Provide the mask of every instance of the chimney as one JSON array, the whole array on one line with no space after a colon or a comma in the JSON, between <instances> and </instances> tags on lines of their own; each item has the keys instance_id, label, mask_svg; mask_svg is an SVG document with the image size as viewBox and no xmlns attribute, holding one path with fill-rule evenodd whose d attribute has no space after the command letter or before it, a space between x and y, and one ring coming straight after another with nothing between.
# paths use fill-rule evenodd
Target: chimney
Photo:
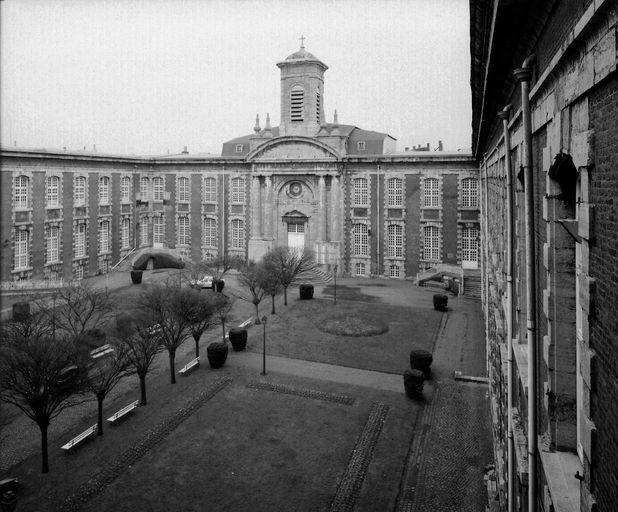
<instances>
[{"instance_id":1,"label":"chimney","mask_svg":"<svg viewBox=\"0 0 618 512\"><path fill-rule=\"evenodd\" d=\"M408 152L409 151L409 147L405 147L405 152Z\"/></svg>"},{"instance_id":2,"label":"chimney","mask_svg":"<svg viewBox=\"0 0 618 512\"><path fill-rule=\"evenodd\" d=\"M183 150L181 154L188 154L187 146L184 146Z\"/></svg>"},{"instance_id":3,"label":"chimney","mask_svg":"<svg viewBox=\"0 0 618 512\"><path fill-rule=\"evenodd\" d=\"M443 151L443 144L441 140L439 140L438 147L438 151Z\"/></svg>"},{"instance_id":4,"label":"chimney","mask_svg":"<svg viewBox=\"0 0 618 512\"><path fill-rule=\"evenodd\" d=\"M96 152L96 144L93 144L93 152Z\"/></svg>"},{"instance_id":5,"label":"chimney","mask_svg":"<svg viewBox=\"0 0 618 512\"><path fill-rule=\"evenodd\" d=\"M427 143L426 146L426 150L429 151L430 151L430 143Z\"/></svg>"}]
</instances>

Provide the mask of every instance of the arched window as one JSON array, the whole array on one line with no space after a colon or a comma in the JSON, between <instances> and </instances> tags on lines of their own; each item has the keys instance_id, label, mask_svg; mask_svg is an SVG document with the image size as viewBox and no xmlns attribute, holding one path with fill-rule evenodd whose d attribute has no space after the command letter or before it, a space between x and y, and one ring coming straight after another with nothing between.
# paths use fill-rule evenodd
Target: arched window
<instances>
[{"instance_id":1,"label":"arched window","mask_svg":"<svg viewBox=\"0 0 618 512\"><path fill-rule=\"evenodd\" d=\"M130 178L125 176L121 178L120 183L121 201L122 203L126 203L130 202Z\"/></svg>"},{"instance_id":2,"label":"arched window","mask_svg":"<svg viewBox=\"0 0 618 512\"><path fill-rule=\"evenodd\" d=\"M388 225L387 230L388 244L388 248L387 252L389 257L403 257L403 229L401 225Z\"/></svg>"},{"instance_id":3,"label":"arched window","mask_svg":"<svg viewBox=\"0 0 618 512\"><path fill-rule=\"evenodd\" d=\"M185 177L179 177L178 180L177 202L190 202L190 187L189 178Z\"/></svg>"},{"instance_id":4,"label":"arched window","mask_svg":"<svg viewBox=\"0 0 618 512\"><path fill-rule=\"evenodd\" d=\"M99 178L99 204L109 204L110 200L110 180L108 176L104 176Z\"/></svg>"},{"instance_id":5,"label":"arched window","mask_svg":"<svg viewBox=\"0 0 618 512\"><path fill-rule=\"evenodd\" d=\"M355 265L355 275L358 276L365 276L366 274L366 267L365 263L361 262L357 262Z\"/></svg>"},{"instance_id":6,"label":"arched window","mask_svg":"<svg viewBox=\"0 0 618 512\"><path fill-rule=\"evenodd\" d=\"M291 122L302 122L304 119L303 111L304 113L304 89L298 85L293 87L290 92L290 106Z\"/></svg>"},{"instance_id":7,"label":"arched window","mask_svg":"<svg viewBox=\"0 0 618 512\"><path fill-rule=\"evenodd\" d=\"M86 257L86 223L80 223L77 227L75 234L75 258Z\"/></svg>"},{"instance_id":8,"label":"arched window","mask_svg":"<svg viewBox=\"0 0 618 512\"><path fill-rule=\"evenodd\" d=\"M209 177L204 179L204 203L216 203L217 199L217 182L215 177Z\"/></svg>"},{"instance_id":9,"label":"arched window","mask_svg":"<svg viewBox=\"0 0 618 512\"><path fill-rule=\"evenodd\" d=\"M439 261L440 247L440 231L438 227L434 226L427 226L423 228L423 241L424 245L423 250L423 260Z\"/></svg>"},{"instance_id":10,"label":"arched window","mask_svg":"<svg viewBox=\"0 0 618 512\"><path fill-rule=\"evenodd\" d=\"M353 181L353 195L352 199L355 206L366 206L368 203L368 180L365 178L355 178Z\"/></svg>"},{"instance_id":11,"label":"arched window","mask_svg":"<svg viewBox=\"0 0 618 512\"><path fill-rule=\"evenodd\" d=\"M154 177L153 180L153 201L162 201L164 198L164 181L162 177Z\"/></svg>"},{"instance_id":12,"label":"arched window","mask_svg":"<svg viewBox=\"0 0 618 512\"><path fill-rule=\"evenodd\" d=\"M366 224L356 223L353 227L353 246L352 251L353 255L364 256L368 255L368 228Z\"/></svg>"},{"instance_id":13,"label":"arched window","mask_svg":"<svg viewBox=\"0 0 618 512\"><path fill-rule=\"evenodd\" d=\"M49 226L46 231L47 244L46 257L46 263L53 263L59 261L59 247L60 231L59 227L55 226Z\"/></svg>"},{"instance_id":14,"label":"arched window","mask_svg":"<svg viewBox=\"0 0 618 512\"><path fill-rule=\"evenodd\" d=\"M479 203L478 200L478 179L472 178L467 178L462 180L461 184L462 186L462 207L467 208L478 208Z\"/></svg>"},{"instance_id":15,"label":"arched window","mask_svg":"<svg viewBox=\"0 0 618 512\"><path fill-rule=\"evenodd\" d=\"M14 187L14 208L18 209L27 208L29 207L29 189L30 181L28 177L22 175L15 178Z\"/></svg>"},{"instance_id":16,"label":"arched window","mask_svg":"<svg viewBox=\"0 0 618 512\"><path fill-rule=\"evenodd\" d=\"M217 223L216 219L212 218L204 218L203 225L203 245L210 247L217 247Z\"/></svg>"},{"instance_id":17,"label":"arched window","mask_svg":"<svg viewBox=\"0 0 618 512\"><path fill-rule=\"evenodd\" d=\"M232 203L237 204L243 204L245 201L245 186L243 178L233 178L231 181L231 189Z\"/></svg>"},{"instance_id":18,"label":"arched window","mask_svg":"<svg viewBox=\"0 0 618 512\"><path fill-rule=\"evenodd\" d=\"M243 249L245 244L245 235L244 222L239 219L233 219L231 223L231 231L232 237L231 244L232 248L237 249Z\"/></svg>"},{"instance_id":19,"label":"arched window","mask_svg":"<svg viewBox=\"0 0 618 512\"><path fill-rule=\"evenodd\" d=\"M104 219L99 225L99 241L100 253L110 252L110 222Z\"/></svg>"},{"instance_id":20,"label":"arched window","mask_svg":"<svg viewBox=\"0 0 618 512\"><path fill-rule=\"evenodd\" d=\"M429 178L424 180L424 206L428 208L436 208L440 206L439 197L439 183L438 179L434 178Z\"/></svg>"},{"instance_id":21,"label":"arched window","mask_svg":"<svg viewBox=\"0 0 618 512\"><path fill-rule=\"evenodd\" d=\"M189 245L190 241L190 227L189 218L186 216L180 216L178 219L178 230L177 237L179 245Z\"/></svg>"},{"instance_id":22,"label":"arched window","mask_svg":"<svg viewBox=\"0 0 618 512\"><path fill-rule=\"evenodd\" d=\"M124 218L121 222L121 249L126 249L130 247L130 226L131 222L129 218Z\"/></svg>"},{"instance_id":23,"label":"arched window","mask_svg":"<svg viewBox=\"0 0 618 512\"><path fill-rule=\"evenodd\" d=\"M86 177L82 176L76 176L74 183L74 206L78 207L86 205Z\"/></svg>"},{"instance_id":24,"label":"arched window","mask_svg":"<svg viewBox=\"0 0 618 512\"><path fill-rule=\"evenodd\" d=\"M20 270L25 269L29 267L29 231L25 230L17 230L15 233L14 258L14 270Z\"/></svg>"},{"instance_id":25,"label":"arched window","mask_svg":"<svg viewBox=\"0 0 618 512\"><path fill-rule=\"evenodd\" d=\"M60 182L60 178L56 176L48 176L46 182L46 207L58 207L59 205Z\"/></svg>"},{"instance_id":26,"label":"arched window","mask_svg":"<svg viewBox=\"0 0 618 512\"><path fill-rule=\"evenodd\" d=\"M399 178L392 178L387 181L388 203L388 207L399 207L403 205L403 180Z\"/></svg>"}]
</instances>

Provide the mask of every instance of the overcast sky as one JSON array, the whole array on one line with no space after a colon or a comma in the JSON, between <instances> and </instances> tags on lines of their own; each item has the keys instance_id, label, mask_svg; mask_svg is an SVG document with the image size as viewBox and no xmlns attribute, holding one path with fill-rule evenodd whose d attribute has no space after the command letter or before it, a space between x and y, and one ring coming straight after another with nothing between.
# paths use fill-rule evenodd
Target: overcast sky
<instances>
[{"instance_id":1,"label":"overcast sky","mask_svg":"<svg viewBox=\"0 0 618 512\"><path fill-rule=\"evenodd\" d=\"M99 152L143 155L177 153L186 145L190 153L210 152L219 155L222 142L251 132L258 112L263 124L268 111L273 126L280 124L280 87L278 62L299 49L301 35L306 36L305 47L330 67L325 74L324 105L328 123L337 109L340 123L385 132L397 138L397 150L429 142L433 149L441 139L446 149L470 148L469 25L468 0L226 0L4 0L0 2L1 139L4 146L80 149L96 147Z\"/></svg>"}]
</instances>

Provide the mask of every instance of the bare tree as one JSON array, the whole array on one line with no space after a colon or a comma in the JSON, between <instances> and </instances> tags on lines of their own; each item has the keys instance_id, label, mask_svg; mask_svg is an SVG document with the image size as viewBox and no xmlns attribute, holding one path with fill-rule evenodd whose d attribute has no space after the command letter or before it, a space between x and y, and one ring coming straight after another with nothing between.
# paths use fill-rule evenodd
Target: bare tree
<instances>
[{"instance_id":1,"label":"bare tree","mask_svg":"<svg viewBox=\"0 0 618 512\"><path fill-rule=\"evenodd\" d=\"M42 473L49 472L48 451L48 428L52 419L66 409L85 401L88 353L76 345L75 338L67 333L53 333L49 325L45 325L46 315L34 314L19 322L12 322L3 326L0 347L0 400L14 405L36 423L41 433Z\"/></svg>"},{"instance_id":2,"label":"bare tree","mask_svg":"<svg viewBox=\"0 0 618 512\"><path fill-rule=\"evenodd\" d=\"M189 309L188 314L190 321L190 331L195 343L195 358L199 357L199 342L203 333L210 325L214 315L218 313L220 305L225 299L223 294L210 292L200 293L199 291L191 290L191 299L187 304Z\"/></svg>"},{"instance_id":3,"label":"bare tree","mask_svg":"<svg viewBox=\"0 0 618 512\"><path fill-rule=\"evenodd\" d=\"M170 378L172 384L176 384L175 373L175 356L178 348L191 332L192 318L191 320L193 290L172 286L164 286L158 285L144 291L140 297L139 304L151 323L158 325L160 341L169 354Z\"/></svg>"},{"instance_id":4,"label":"bare tree","mask_svg":"<svg viewBox=\"0 0 618 512\"><path fill-rule=\"evenodd\" d=\"M238 276L238 283L245 293L237 293L234 295L247 302L251 302L255 308L256 325L260 325L259 309L259 305L267 293L263 286L267 279L267 269L263 263L256 264L252 263L242 267Z\"/></svg>"},{"instance_id":5,"label":"bare tree","mask_svg":"<svg viewBox=\"0 0 618 512\"><path fill-rule=\"evenodd\" d=\"M140 381L141 406L147 405L146 382L146 377L153 363L155 358L164 348L161 342L159 334L159 327L151 323L142 315L138 314L130 317L126 315L119 316L116 321L116 328L114 332L114 345L116 349L124 352Z\"/></svg>"},{"instance_id":6,"label":"bare tree","mask_svg":"<svg viewBox=\"0 0 618 512\"><path fill-rule=\"evenodd\" d=\"M225 294L221 294L222 299L217 305L217 313L222 329L222 342L226 344L225 333L225 328L226 324L231 320L231 313L233 306L234 302L233 298Z\"/></svg>"},{"instance_id":7,"label":"bare tree","mask_svg":"<svg viewBox=\"0 0 618 512\"><path fill-rule=\"evenodd\" d=\"M127 350L125 346L118 344L112 352L92 361L88 368L87 389L93 393L97 399L98 411L98 420L97 436L103 436L103 402L112 389L119 383L122 378L128 374L131 366L131 361L127 354Z\"/></svg>"},{"instance_id":8,"label":"bare tree","mask_svg":"<svg viewBox=\"0 0 618 512\"><path fill-rule=\"evenodd\" d=\"M271 298L272 307L271 310L271 314L275 315L275 297L281 293L283 289L277 270L268 260L262 262L263 268L261 287Z\"/></svg>"},{"instance_id":9,"label":"bare tree","mask_svg":"<svg viewBox=\"0 0 618 512\"><path fill-rule=\"evenodd\" d=\"M228 271L233 269L242 267L244 263L243 259L240 256L223 254L210 260L203 261L208 273L213 277L213 290L218 291L216 283L220 282Z\"/></svg>"},{"instance_id":10,"label":"bare tree","mask_svg":"<svg viewBox=\"0 0 618 512\"><path fill-rule=\"evenodd\" d=\"M305 248L301 250L290 247L276 247L264 256L264 262L271 267L278 277L284 292L284 305L287 305L287 288L296 281L299 275L314 268L314 260L312 252Z\"/></svg>"}]
</instances>

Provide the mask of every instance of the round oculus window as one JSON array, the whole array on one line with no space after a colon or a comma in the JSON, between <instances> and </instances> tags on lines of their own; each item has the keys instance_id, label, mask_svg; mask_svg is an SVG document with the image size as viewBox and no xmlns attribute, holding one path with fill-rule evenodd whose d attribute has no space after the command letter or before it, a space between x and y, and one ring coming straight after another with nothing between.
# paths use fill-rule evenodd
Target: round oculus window
<instances>
[{"instance_id":1,"label":"round oculus window","mask_svg":"<svg viewBox=\"0 0 618 512\"><path fill-rule=\"evenodd\" d=\"M289 192L290 196L295 197L297 197L301 195L302 191L302 185L298 182L292 182L289 186Z\"/></svg>"}]
</instances>

